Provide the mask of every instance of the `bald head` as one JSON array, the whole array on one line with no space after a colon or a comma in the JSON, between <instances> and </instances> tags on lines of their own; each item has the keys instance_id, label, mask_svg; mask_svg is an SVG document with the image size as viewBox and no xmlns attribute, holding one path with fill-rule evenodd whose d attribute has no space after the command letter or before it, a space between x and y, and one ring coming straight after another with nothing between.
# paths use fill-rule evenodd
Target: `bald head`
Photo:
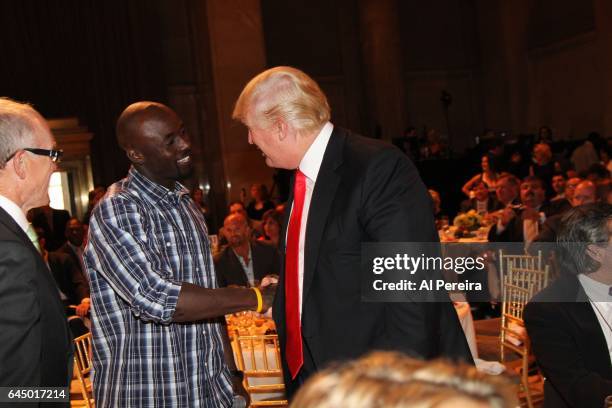
<instances>
[{"instance_id":1,"label":"bald head","mask_svg":"<svg viewBox=\"0 0 612 408\"><path fill-rule=\"evenodd\" d=\"M191 146L182 121L174 111L163 104L147 101L141 101L128 106L119 117L116 130L118 143L125 152L128 158L137 170L151 180L172 190L175 181L182 180L192 174Z\"/></svg>"},{"instance_id":2,"label":"bald head","mask_svg":"<svg viewBox=\"0 0 612 408\"><path fill-rule=\"evenodd\" d=\"M574 207L582 205L587 204L595 203L597 198L596 191L597 193L596 186L592 181L588 180L582 181L576 186L571 203Z\"/></svg>"},{"instance_id":3,"label":"bald head","mask_svg":"<svg viewBox=\"0 0 612 408\"><path fill-rule=\"evenodd\" d=\"M251 232L247 219L242 213L234 213L226 217L224 221L224 233L231 247L236 248L241 246L248 245Z\"/></svg>"},{"instance_id":4,"label":"bald head","mask_svg":"<svg viewBox=\"0 0 612 408\"><path fill-rule=\"evenodd\" d=\"M139 137L148 123L155 120L172 109L164 105L156 102L146 101L141 101L129 105L122 113L117 121L116 132L117 140L120 147L125 151L129 147L133 147L135 143L139 142Z\"/></svg>"}]
</instances>

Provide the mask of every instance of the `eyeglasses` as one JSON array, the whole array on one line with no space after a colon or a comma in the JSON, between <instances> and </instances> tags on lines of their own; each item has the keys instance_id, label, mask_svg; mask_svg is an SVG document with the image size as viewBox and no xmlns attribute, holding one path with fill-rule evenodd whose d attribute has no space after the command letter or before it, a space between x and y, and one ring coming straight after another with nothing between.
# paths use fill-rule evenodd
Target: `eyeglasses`
<instances>
[{"instance_id":1,"label":"eyeglasses","mask_svg":"<svg viewBox=\"0 0 612 408\"><path fill-rule=\"evenodd\" d=\"M36 155L45 156L50 157L53 162L57 163L61 162L61 159L63 155L63 150L46 149L38 148L22 148L12 154L6 159L6 162L10 161L17 153L20 150L27 151Z\"/></svg>"}]
</instances>

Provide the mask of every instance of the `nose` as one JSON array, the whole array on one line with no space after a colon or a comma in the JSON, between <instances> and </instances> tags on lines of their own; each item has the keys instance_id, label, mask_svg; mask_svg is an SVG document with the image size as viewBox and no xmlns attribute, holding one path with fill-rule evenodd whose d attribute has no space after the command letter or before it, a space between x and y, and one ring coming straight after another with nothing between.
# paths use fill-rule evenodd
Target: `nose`
<instances>
[{"instance_id":1,"label":"nose","mask_svg":"<svg viewBox=\"0 0 612 408\"><path fill-rule=\"evenodd\" d=\"M185 132L185 133L180 136L179 139L179 147L180 151L190 150L191 146L190 137L188 133Z\"/></svg>"}]
</instances>

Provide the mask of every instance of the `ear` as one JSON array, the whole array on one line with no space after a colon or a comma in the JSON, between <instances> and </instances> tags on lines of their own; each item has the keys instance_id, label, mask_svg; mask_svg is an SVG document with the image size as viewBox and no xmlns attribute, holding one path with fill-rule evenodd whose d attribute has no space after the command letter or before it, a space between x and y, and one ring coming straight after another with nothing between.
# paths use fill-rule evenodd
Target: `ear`
<instances>
[{"instance_id":1,"label":"ear","mask_svg":"<svg viewBox=\"0 0 612 408\"><path fill-rule=\"evenodd\" d=\"M144 157L141 152L138 151L132 148L127 149L127 156L129 160L133 163L138 164L144 163Z\"/></svg>"},{"instance_id":2,"label":"ear","mask_svg":"<svg viewBox=\"0 0 612 408\"><path fill-rule=\"evenodd\" d=\"M12 162L13 169L16 175L22 180L26 178L27 173L28 163L25 157L24 151L19 151L14 155Z\"/></svg>"},{"instance_id":3,"label":"ear","mask_svg":"<svg viewBox=\"0 0 612 408\"><path fill-rule=\"evenodd\" d=\"M586 249L587 253L592 259L601 264L603 260L605 251L607 249L594 244L589 244Z\"/></svg>"},{"instance_id":4,"label":"ear","mask_svg":"<svg viewBox=\"0 0 612 408\"><path fill-rule=\"evenodd\" d=\"M278 133L279 141L283 141L284 140L288 137L289 133L289 127L287 123L284 119L280 118L276 121L275 125L275 129Z\"/></svg>"}]
</instances>

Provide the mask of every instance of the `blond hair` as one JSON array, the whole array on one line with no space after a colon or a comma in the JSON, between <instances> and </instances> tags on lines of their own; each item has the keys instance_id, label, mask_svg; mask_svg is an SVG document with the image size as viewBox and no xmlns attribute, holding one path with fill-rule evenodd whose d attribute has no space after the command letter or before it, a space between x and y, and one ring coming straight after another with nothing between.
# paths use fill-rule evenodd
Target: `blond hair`
<instances>
[{"instance_id":1,"label":"blond hair","mask_svg":"<svg viewBox=\"0 0 612 408\"><path fill-rule=\"evenodd\" d=\"M252 79L245 87L236 102L232 117L250 126L256 126L263 129L268 129L280 119L291 124L297 131L310 132L320 129L330 118L330 108L325 95L315 81L305 73L295 68L286 66L279 66L262 72ZM252 123L247 123L247 116L253 119Z\"/></svg>"},{"instance_id":2,"label":"blond hair","mask_svg":"<svg viewBox=\"0 0 612 408\"><path fill-rule=\"evenodd\" d=\"M344 363L319 372L300 389L290 406L294 408L332 408L345 406L355 408L430 408L458 400L471 401L476 405L485 404L493 408L508 408L517 406L516 389L508 379L498 376L494 377L478 372L475 367L457 363L450 363L439 360L427 362L413 359L396 352L374 352L358 360Z\"/></svg>"}]
</instances>

